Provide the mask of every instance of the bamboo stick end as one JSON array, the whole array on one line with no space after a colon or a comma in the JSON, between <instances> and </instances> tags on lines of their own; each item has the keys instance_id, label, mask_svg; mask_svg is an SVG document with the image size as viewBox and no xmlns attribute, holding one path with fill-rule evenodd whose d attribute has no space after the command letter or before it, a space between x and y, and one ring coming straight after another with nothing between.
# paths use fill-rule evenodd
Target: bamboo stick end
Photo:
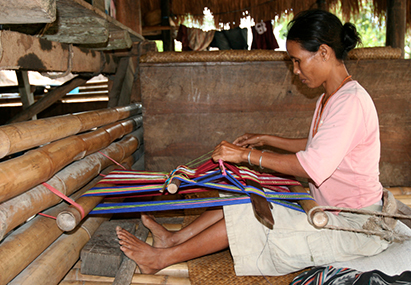
<instances>
[{"instance_id":1,"label":"bamboo stick end","mask_svg":"<svg viewBox=\"0 0 411 285\"><path fill-rule=\"evenodd\" d=\"M61 230L66 232L72 230L78 225L81 220L81 214L76 211L62 211L62 212L58 214L56 221L57 225Z\"/></svg>"}]
</instances>

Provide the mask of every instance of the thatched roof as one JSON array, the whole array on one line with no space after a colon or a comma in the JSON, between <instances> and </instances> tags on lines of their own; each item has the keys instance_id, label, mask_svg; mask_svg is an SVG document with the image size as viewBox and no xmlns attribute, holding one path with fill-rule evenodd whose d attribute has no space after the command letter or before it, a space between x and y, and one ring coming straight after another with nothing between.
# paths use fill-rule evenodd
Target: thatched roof
<instances>
[{"instance_id":1,"label":"thatched roof","mask_svg":"<svg viewBox=\"0 0 411 285\"><path fill-rule=\"evenodd\" d=\"M322 2L326 9L340 1L343 14L348 19L351 14L359 14L363 0L194 0L171 0L171 12L173 16L179 20L185 19L189 14L196 19L201 21L203 11L205 7L209 8L215 19L216 25L221 24L228 24L233 27L240 23L240 19L249 14L256 22L262 20L264 21L276 18L274 16L288 14L291 10L294 14L304 10L317 7L317 2ZM368 0L373 2L374 6L375 15L379 17L384 16L387 8L387 4L388 0ZM160 8L159 4L160 0L147 0L142 2L142 10L151 10ZM411 1L407 1L407 23L411 23Z\"/></svg>"}]
</instances>

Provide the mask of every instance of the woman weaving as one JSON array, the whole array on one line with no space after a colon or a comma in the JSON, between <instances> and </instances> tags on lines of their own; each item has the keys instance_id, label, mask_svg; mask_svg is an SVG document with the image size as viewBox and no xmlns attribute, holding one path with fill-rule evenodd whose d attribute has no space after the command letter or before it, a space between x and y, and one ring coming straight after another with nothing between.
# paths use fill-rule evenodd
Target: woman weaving
<instances>
[{"instance_id":1,"label":"woman weaving","mask_svg":"<svg viewBox=\"0 0 411 285\"><path fill-rule=\"evenodd\" d=\"M359 43L360 39L354 26L349 23L344 24L333 14L318 10L310 10L300 14L290 22L287 38L287 51L293 63L293 71L305 85L311 88L324 87L325 91L318 99L308 138L300 139L288 139L270 135L246 134L236 139L232 144L224 141L215 148L212 157L214 161L222 160L233 163L245 162L282 173L309 179L310 192L319 205L355 208L380 209L383 188L379 181L379 171L378 167L380 151L378 118L372 99L359 83L350 77L343 60L349 51ZM118 227L117 233L123 252L138 264L142 273L154 273L167 266L229 248L233 257L237 275L282 275L312 266L317 266L376 254L387 248L390 243L379 237L344 231L320 230L309 224L305 214L273 204L272 213L276 223L273 230L266 228L255 219L251 204L227 206L222 209L207 211L187 227L178 232L169 232L147 215L142 215L143 222L152 232L154 239L153 248ZM329 224L360 229L370 216L341 213L328 213ZM252 147L269 146L285 150L293 154L281 154L259 151Z\"/></svg>"}]
</instances>

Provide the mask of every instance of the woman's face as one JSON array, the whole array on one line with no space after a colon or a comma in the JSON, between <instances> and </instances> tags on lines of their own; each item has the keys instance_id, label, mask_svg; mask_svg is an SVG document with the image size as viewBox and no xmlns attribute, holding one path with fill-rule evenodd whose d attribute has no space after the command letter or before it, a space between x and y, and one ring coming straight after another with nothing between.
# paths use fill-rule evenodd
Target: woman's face
<instances>
[{"instance_id":1,"label":"woman's face","mask_svg":"<svg viewBox=\"0 0 411 285\"><path fill-rule=\"evenodd\" d=\"M293 63L293 73L299 76L301 82L311 88L316 88L323 84L325 80L325 72L324 67L323 60L320 55L320 52L311 52L303 49L299 43L295 41L287 41L286 43L287 51Z\"/></svg>"}]
</instances>

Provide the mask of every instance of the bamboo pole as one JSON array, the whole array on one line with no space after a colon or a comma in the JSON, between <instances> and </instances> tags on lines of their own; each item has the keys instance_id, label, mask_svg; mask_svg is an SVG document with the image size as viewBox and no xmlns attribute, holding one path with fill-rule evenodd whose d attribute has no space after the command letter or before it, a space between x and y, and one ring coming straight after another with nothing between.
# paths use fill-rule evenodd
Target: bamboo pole
<instances>
[{"instance_id":1,"label":"bamboo pole","mask_svg":"<svg viewBox=\"0 0 411 285\"><path fill-rule=\"evenodd\" d=\"M94 152L106 146L113 141L127 133L131 132L136 125L141 123L141 117L138 119L129 119L125 121L115 123L92 132L81 135L69 137L30 151L19 157L4 162L0 164L0 202L5 201L20 194L37 185L51 178L54 174L65 166L72 162L82 158L89 153Z\"/></svg>"},{"instance_id":2,"label":"bamboo pole","mask_svg":"<svg viewBox=\"0 0 411 285\"><path fill-rule=\"evenodd\" d=\"M314 226L318 228L322 228L327 225L328 221L328 217L325 212L321 209L317 209L313 210L312 209L318 206L320 206L313 200L299 200L297 201L303 209L307 214L309 221L312 221L313 226ZM301 186L290 186L289 188L291 192L300 193L306 193L307 191Z\"/></svg>"},{"instance_id":3,"label":"bamboo pole","mask_svg":"<svg viewBox=\"0 0 411 285\"><path fill-rule=\"evenodd\" d=\"M58 203L61 199L49 190L44 185L38 185L29 191L0 204L0 240L4 237L6 233L21 224L33 215L45 209ZM80 161L74 163L68 166L48 181L46 182L67 196L84 185L94 177L99 174L101 170L114 163L111 160L99 153L95 153ZM138 148L138 141L134 136L130 135L119 142L114 143L102 151L102 152L116 161L121 161L132 154Z\"/></svg>"},{"instance_id":4,"label":"bamboo pole","mask_svg":"<svg viewBox=\"0 0 411 285\"><path fill-rule=\"evenodd\" d=\"M57 237L61 235L62 231L58 229L54 219L47 218L42 216L38 216L24 225L7 237L0 245L0 257L3 261L0 265L0 272L4 272L4 274L0 274L0 284L5 284L13 278L49 246ZM70 197L75 200L85 192L96 184L103 177L97 176L87 185ZM55 216L62 210L68 206L64 202L44 212L49 215ZM124 166L129 167L133 161L131 156L122 162ZM101 172L106 174L113 170L117 166L110 166Z\"/></svg>"},{"instance_id":5,"label":"bamboo pole","mask_svg":"<svg viewBox=\"0 0 411 285\"><path fill-rule=\"evenodd\" d=\"M158 284L171 285L171 284L176 285L190 285L191 283L189 278L185 277L179 277L160 275L138 274L138 273L133 275L132 279L131 284L150 284L154 285ZM89 275L85 275L81 274L80 269L74 268L68 273L64 279L64 282L72 281L93 282L114 282L114 277L109 277Z\"/></svg>"},{"instance_id":6,"label":"bamboo pole","mask_svg":"<svg viewBox=\"0 0 411 285\"><path fill-rule=\"evenodd\" d=\"M70 206L58 214L56 222L59 228L64 231L70 231L74 229L80 222L82 218L81 213L79 209L73 206ZM85 196L78 199L77 203L81 205L86 215L95 208L95 206L102 202L105 196ZM140 143L142 140L142 133L137 131L133 133L139 136L137 139Z\"/></svg>"},{"instance_id":7,"label":"bamboo pole","mask_svg":"<svg viewBox=\"0 0 411 285\"><path fill-rule=\"evenodd\" d=\"M0 159L4 156L22 151L63 138L114 122L125 119L131 116L136 115L141 113L142 108L141 104L132 104L125 107L119 107L66 115L32 121L17 123L8 125L0 126Z\"/></svg>"},{"instance_id":8,"label":"bamboo pole","mask_svg":"<svg viewBox=\"0 0 411 285\"><path fill-rule=\"evenodd\" d=\"M38 215L35 218L23 225L7 237L4 240L0 245L0 260L3 260L0 264L0 284L5 284L11 280L47 248L52 243L63 233L57 226L55 220L50 218ZM86 191L95 185L102 177L97 175L90 183L69 197L73 200L76 200ZM67 207L67 203L61 203L44 212L47 215L55 216L62 210ZM106 174L112 171L116 166L109 166L101 172ZM129 161L124 164L128 166L130 162Z\"/></svg>"},{"instance_id":9,"label":"bamboo pole","mask_svg":"<svg viewBox=\"0 0 411 285\"><path fill-rule=\"evenodd\" d=\"M106 217L88 217L85 221L75 232L68 234L63 234L27 267L8 284L13 285L24 285L41 284L45 285L50 284L58 284L71 268L78 260L81 250L101 224L103 222L109 219L107 215Z\"/></svg>"}]
</instances>

